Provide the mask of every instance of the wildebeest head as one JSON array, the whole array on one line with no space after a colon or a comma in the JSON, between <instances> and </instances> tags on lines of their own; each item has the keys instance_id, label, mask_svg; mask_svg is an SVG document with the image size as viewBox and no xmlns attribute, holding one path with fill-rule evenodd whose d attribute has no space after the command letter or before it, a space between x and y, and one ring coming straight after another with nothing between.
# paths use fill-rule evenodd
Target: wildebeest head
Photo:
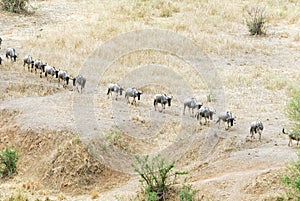
<instances>
[{"instance_id":1,"label":"wildebeest head","mask_svg":"<svg viewBox=\"0 0 300 201\"><path fill-rule=\"evenodd\" d=\"M66 78L66 84L68 85L70 77L68 75Z\"/></svg>"},{"instance_id":2,"label":"wildebeest head","mask_svg":"<svg viewBox=\"0 0 300 201\"><path fill-rule=\"evenodd\" d=\"M17 55L16 54L12 57L14 58L14 62L16 62Z\"/></svg>"},{"instance_id":3,"label":"wildebeest head","mask_svg":"<svg viewBox=\"0 0 300 201\"><path fill-rule=\"evenodd\" d=\"M124 89L121 87L120 86L120 91L119 89L120 92L120 94L121 96Z\"/></svg>"},{"instance_id":4,"label":"wildebeest head","mask_svg":"<svg viewBox=\"0 0 300 201\"><path fill-rule=\"evenodd\" d=\"M198 103L196 106L197 109L199 110L202 106L203 104L202 103Z\"/></svg>"},{"instance_id":5,"label":"wildebeest head","mask_svg":"<svg viewBox=\"0 0 300 201\"><path fill-rule=\"evenodd\" d=\"M34 68L34 61L32 59L31 64L31 68Z\"/></svg>"},{"instance_id":6,"label":"wildebeest head","mask_svg":"<svg viewBox=\"0 0 300 201\"><path fill-rule=\"evenodd\" d=\"M168 106L171 106L171 103L172 97L167 97L167 100Z\"/></svg>"},{"instance_id":7,"label":"wildebeest head","mask_svg":"<svg viewBox=\"0 0 300 201\"><path fill-rule=\"evenodd\" d=\"M42 72L45 72L45 68L46 64L42 64L41 66Z\"/></svg>"},{"instance_id":8,"label":"wildebeest head","mask_svg":"<svg viewBox=\"0 0 300 201\"><path fill-rule=\"evenodd\" d=\"M138 91L137 94L138 100L140 100L140 97L143 93L140 91Z\"/></svg>"},{"instance_id":9,"label":"wildebeest head","mask_svg":"<svg viewBox=\"0 0 300 201\"><path fill-rule=\"evenodd\" d=\"M230 124L230 126L233 126L233 122L235 121L235 118L231 117L232 118L227 119L228 124Z\"/></svg>"}]
</instances>

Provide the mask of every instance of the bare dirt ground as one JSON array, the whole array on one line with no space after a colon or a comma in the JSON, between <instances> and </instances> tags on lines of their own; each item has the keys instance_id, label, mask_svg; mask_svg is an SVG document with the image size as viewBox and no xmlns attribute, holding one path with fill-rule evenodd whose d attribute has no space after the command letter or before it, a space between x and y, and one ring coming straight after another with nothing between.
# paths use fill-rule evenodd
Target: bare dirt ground
<instances>
[{"instance_id":1,"label":"bare dirt ground","mask_svg":"<svg viewBox=\"0 0 300 201\"><path fill-rule=\"evenodd\" d=\"M198 3L191 1L175 1L165 5L162 1L138 3L134 1L32 1L32 6L37 9L32 15L15 15L0 11L2 47L0 54L4 60L0 68L0 149L7 145L17 147L20 153L17 175L10 179L1 179L0 192L0 199L4 200L11 196L19 194L27 196L30 200L50 198L52 200L129 200L134 198L140 188L138 178L134 175L130 165L133 155L154 154L159 153L171 160L176 160L176 169L189 171L187 182L200 191L197 196L201 200L273 200L285 194L278 177L284 170L286 163L297 158L295 144L292 148L287 146L288 140L286 136L280 134L282 128L291 125L285 112L287 102L292 89L299 86L300 67L299 34L300 29L297 13L291 2L274 4L270 2L266 3L271 19L267 35L262 37L249 36L244 22L237 15L248 6L245 2L233 1L231 6L217 1ZM48 80L28 71L23 66L22 57L29 54L61 69L67 69L71 75L76 76L87 58L104 42L127 31L139 30L146 28L159 28L172 30L192 40L207 54L222 79L226 108L232 111L237 118L236 124L227 131L215 125L216 116L210 127L204 125L200 126L196 120L188 115L182 116L182 100L187 95L183 93L184 84L179 85L180 89L176 88L178 83L187 83L198 100L209 106L214 106L207 99L209 88L202 77L186 63L167 53L151 51L132 52L116 60L105 73L105 77L101 78L96 90L89 88L89 79L83 94L77 94L70 85L65 89L55 80ZM106 85L111 82L121 82L125 88L142 81L145 77L138 80L123 81L132 78L133 71L140 76L145 76L137 70L153 64L166 68L171 68L176 74L153 73L153 84L136 86L145 92L137 106L127 104L123 95L116 101L106 98ZM79 131L74 114L74 98L81 98L92 95L91 103L82 102L75 109L92 116L99 127L92 134ZM171 107L167 107L163 113L154 110L152 100L154 94L163 91L174 96ZM262 142L258 142L258 135L252 142L249 137L249 123L257 119L263 120L265 128L262 137ZM6 60L4 50L8 47L14 47L19 57L16 63ZM158 81L167 78L174 87L162 86ZM93 111L85 110L87 104L94 104ZM88 126L88 119L81 119ZM165 7L173 9L164 11Z\"/></svg>"}]
</instances>

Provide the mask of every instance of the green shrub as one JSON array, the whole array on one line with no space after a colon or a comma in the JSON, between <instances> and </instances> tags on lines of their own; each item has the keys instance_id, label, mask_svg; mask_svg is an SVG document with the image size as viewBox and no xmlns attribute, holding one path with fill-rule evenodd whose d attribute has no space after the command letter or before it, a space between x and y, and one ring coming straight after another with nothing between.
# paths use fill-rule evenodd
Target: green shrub
<instances>
[{"instance_id":1,"label":"green shrub","mask_svg":"<svg viewBox=\"0 0 300 201\"><path fill-rule=\"evenodd\" d=\"M132 165L135 171L140 175L142 184L145 184L146 200L150 201L164 200L168 187L176 182L177 175L187 174L187 172L174 172L172 171L175 166L175 162L167 163L166 160L159 155L154 157L155 158L150 159L148 155L142 157L138 156L135 157L135 161Z\"/></svg>"},{"instance_id":2,"label":"green shrub","mask_svg":"<svg viewBox=\"0 0 300 201\"><path fill-rule=\"evenodd\" d=\"M179 188L177 192L179 197L180 201L195 201L196 199L196 195L198 192L198 190L194 190L192 189L192 185L190 184L186 185L184 185L180 188Z\"/></svg>"},{"instance_id":3,"label":"green shrub","mask_svg":"<svg viewBox=\"0 0 300 201\"><path fill-rule=\"evenodd\" d=\"M248 27L248 29L251 35L262 35L266 33L266 18L265 9L257 6L256 6L249 9L247 10L246 23Z\"/></svg>"},{"instance_id":4,"label":"green shrub","mask_svg":"<svg viewBox=\"0 0 300 201\"><path fill-rule=\"evenodd\" d=\"M0 174L4 176L9 176L17 172L17 169L16 164L19 158L18 155L18 151L15 149L11 149L11 148L7 146L6 149L0 152Z\"/></svg>"},{"instance_id":5,"label":"green shrub","mask_svg":"<svg viewBox=\"0 0 300 201\"><path fill-rule=\"evenodd\" d=\"M294 162L291 162L288 166L285 174L281 179L282 183L286 185L288 189L286 193L289 199L294 199L300 201L300 151L298 151L298 161Z\"/></svg>"},{"instance_id":6,"label":"green shrub","mask_svg":"<svg viewBox=\"0 0 300 201\"><path fill-rule=\"evenodd\" d=\"M27 5L29 2L29 0L0 0L0 4L3 10L16 13L26 12L28 11L27 9Z\"/></svg>"},{"instance_id":7,"label":"green shrub","mask_svg":"<svg viewBox=\"0 0 300 201\"><path fill-rule=\"evenodd\" d=\"M288 187L287 194L288 197L300 201L300 150L298 150L298 161L294 162L293 162L287 166L287 169L285 174L281 179L282 183L286 185ZM292 132L299 135L300 131L300 126L299 121L300 123L300 90L294 90L291 98L287 106L288 115L290 119L294 122L293 130Z\"/></svg>"},{"instance_id":8,"label":"green shrub","mask_svg":"<svg viewBox=\"0 0 300 201\"><path fill-rule=\"evenodd\" d=\"M288 111L288 115L291 120L294 121L294 126L293 130L297 132L300 132L300 90L295 90L288 104L288 108L287 106Z\"/></svg>"}]
</instances>

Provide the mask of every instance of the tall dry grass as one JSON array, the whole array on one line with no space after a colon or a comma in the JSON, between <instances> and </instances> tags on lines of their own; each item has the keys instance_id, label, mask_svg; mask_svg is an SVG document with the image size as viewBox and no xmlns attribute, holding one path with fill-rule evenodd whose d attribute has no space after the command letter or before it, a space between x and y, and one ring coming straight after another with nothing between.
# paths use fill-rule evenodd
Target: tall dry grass
<instances>
[{"instance_id":1,"label":"tall dry grass","mask_svg":"<svg viewBox=\"0 0 300 201\"><path fill-rule=\"evenodd\" d=\"M123 0L119 1L72 1L72 3L76 3L81 9L76 10L76 13L70 13L63 23L48 22L41 33L37 33L24 42L23 46L31 50L33 55L61 68L67 69L76 74L78 68L93 51L103 42L119 34L124 32L146 28L155 28L170 29L190 38L192 38L203 51L209 54L231 55L235 55L240 52L254 52L258 49L262 50L264 54L269 54L273 48L268 45L262 40L254 40L250 37L247 37L247 28L245 24L244 14L249 6L259 4L266 7L266 11L270 24L274 25L299 24L299 14L300 8L296 6L297 2L289 1L267 1L260 3L254 0L243 2L236 0L230 2L213 0L211 1L168 1L156 0L152 1L146 0L141 1L131 0ZM62 2L61 6L66 8L67 13L68 2ZM37 12L43 12L42 6ZM297 34L294 38L298 38Z\"/></svg>"}]
</instances>

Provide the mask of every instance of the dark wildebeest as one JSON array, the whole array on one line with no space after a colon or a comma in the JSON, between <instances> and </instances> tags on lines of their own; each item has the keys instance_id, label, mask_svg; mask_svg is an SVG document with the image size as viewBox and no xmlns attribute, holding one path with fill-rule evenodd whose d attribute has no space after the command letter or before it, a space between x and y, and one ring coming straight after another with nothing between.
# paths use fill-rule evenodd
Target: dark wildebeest
<instances>
[{"instance_id":1,"label":"dark wildebeest","mask_svg":"<svg viewBox=\"0 0 300 201\"><path fill-rule=\"evenodd\" d=\"M86 79L87 78L85 78L81 75L76 76L78 77L73 78L73 86L76 87L76 88L78 92L78 93L80 92L81 94L84 87L85 87ZM79 92L78 86L80 86L80 90Z\"/></svg>"},{"instance_id":2,"label":"dark wildebeest","mask_svg":"<svg viewBox=\"0 0 300 201\"><path fill-rule=\"evenodd\" d=\"M219 124L218 128L220 128L220 124L222 120L223 122L227 123L227 129L226 127L226 123L225 126L225 130L229 129L232 125L233 127L233 121L235 121L235 118L233 117L231 112L229 111L225 112L221 112L218 117L218 119L216 123L220 123Z\"/></svg>"},{"instance_id":3,"label":"dark wildebeest","mask_svg":"<svg viewBox=\"0 0 300 201\"><path fill-rule=\"evenodd\" d=\"M133 105L134 103L136 106L136 98L137 96L138 100L140 100L140 96L143 94L142 91L140 91L135 88L128 88L127 90L126 88L125 95L126 100L127 98L127 103L130 103L130 102L129 98L132 97L133 99L131 103Z\"/></svg>"},{"instance_id":4,"label":"dark wildebeest","mask_svg":"<svg viewBox=\"0 0 300 201\"><path fill-rule=\"evenodd\" d=\"M59 84L61 79L63 82L63 87L65 88L67 84L68 86L70 78L70 77L67 72L68 71L63 70L59 70L58 75L58 82Z\"/></svg>"},{"instance_id":5,"label":"dark wildebeest","mask_svg":"<svg viewBox=\"0 0 300 201\"><path fill-rule=\"evenodd\" d=\"M122 93L124 89L117 84L110 84L108 85L108 89L107 94L109 99L109 95L112 96L112 92L115 92L116 94L115 100L117 100L118 94L121 95L122 95Z\"/></svg>"},{"instance_id":6,"label":"dark wildebeest","mask_svg":"<svg viewBox=\"0 0 300 201\"><path fill-rule=\"evenodd\" d=\"M8 60L10 56L11 61L13 58L15 63L16 61L17 56L14 48L7 48L6 53L6 57Z\"/></svg>"},{"instance_id":7,"label":"dark wildebeest","mask_svg":"<svg viewBox=\"0 0 300 201\"><path fill-rule=\"evenodd\" d=\"M197 103L196 98L187 98L184 102L184 107L183 114L185 114L185 110L187 106L189 109L189 113L190 115L190 110L192 107L192 114L194 114L194 109L198 109L199 111L200 107L201 109L202 103Z\"/></svg>"},{"instance_id":8,"label":"dark wildebeest","mask_svg":"<svg viewBox=\"0 0 300 201\"><path fill-rule=\"evenodd\" d=\"M171 106L171 103L172 97L168 97L166 94L162 93L163 94L156 94L154 97L154 107L156 112L156 108L159 102L162 106L162 110L159 112L161 112L165 109L165 105L168 104L168 106Z\"/></svg>"},{"instance_id":9,"label":"dark wildebeest","mask_svg":"<svg viewBox=\"0 0 300 201\"><path fill-rule=\"evenodd\" d=\"M55 67L47 65L45 67L45 78L46 76L48 81L48 79L47 75L51 75L53 78L55 75L55 78L58 78L58 70L55 69Z\"/></svg>"},{"instance_id":10,"label":"dark wildebeest","mask_svg":"<svg viewBox=\"0 0 300 201\"><path fill-rule=\"evenodd\" d=\"M45 63L44 65L42 61L38 59L39 60L35 60L34 65L35 69L35 73L37 73L37 70L40 70L40 77L42 77L42 73L45 72L45 66L47 66Z\"/></svg>"},{"instance_id":11,"label":"dark wildebeest","mask_svg":"<svg viewBox=\"0 0 300 201\"><path fill-rule=\"evenodd\" d=\"M258 133L259 135L259 141L261 141L261 135L264 128L263 125L264 124L260 121L259 120L251 122L250 127L250 129L251 139L255 139L254 134Z\"/></svg>"},{"instance_id":12,"label":"dark wildebeest","mask_svg":"<svg viewBox=\"0 0 300 201\"><path fill-rule=\"evenodd\" d=\"M202 124L201 119L204 118L205 120L204 125L206 125L206 123L209 125L210 120L213 120L213 114L214 114L216 113L207 107L203 107L205 108L200 108L196 114L195 117L196 115L197 120L199 120L201 126Z\"/></svg>"},{"instance_id":13,"label":"dark wildebeest","mask_svg":"<svg viewBox=\"0 0 300 201\"><path fill-rule=\"evenodd\" d=\"M298 146L300 139L300 132L296 133L298 132L292 131L288 133L285 132L284 127L282 130L282 133L288 135L289 139L289 141L288 146L292 146L292 140L298 141L297 142L297 146Z\"/></svg>"},{"instance_id":14,"label":"dark wildebeest","mask_svg":"<svg viewBox=\"0 0 300 201\"><path fill-rule=\"evenodd\" d=\"M24 68L27 63L28 68L28 72L30 70L32 73L32 70L34 66L34 62L31 56L30 55L26 55L23 59L23 66ZM31 70L29 69L31 68Z\"/></svg>"}]
</instances>

